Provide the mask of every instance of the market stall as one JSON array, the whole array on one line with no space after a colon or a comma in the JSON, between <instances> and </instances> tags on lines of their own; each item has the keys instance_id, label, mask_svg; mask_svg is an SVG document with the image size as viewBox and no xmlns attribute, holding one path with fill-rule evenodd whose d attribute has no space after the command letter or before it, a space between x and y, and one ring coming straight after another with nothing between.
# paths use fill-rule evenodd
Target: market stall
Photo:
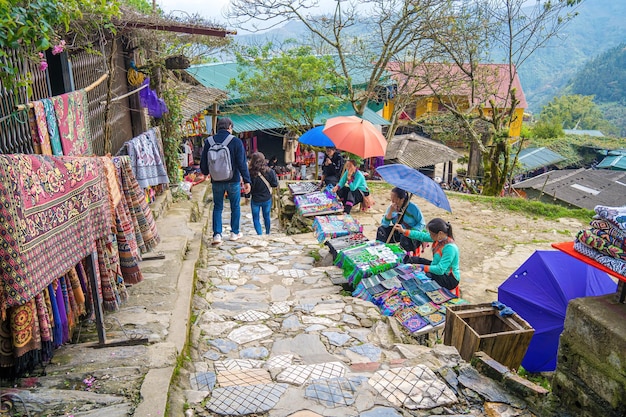
<instances>
[{"instance_id":1,"label":"market stall","mask_svg":"<svg viewBox=\"0 0 626 417\"><path fill-rule=\"evenodd\" d=\"M321 191L295 196L294 201L298 214L304 217L312 217L321 215L338 213L343 211L343 205L337 195L328 188Z\"/></svg>"}]
</instances>

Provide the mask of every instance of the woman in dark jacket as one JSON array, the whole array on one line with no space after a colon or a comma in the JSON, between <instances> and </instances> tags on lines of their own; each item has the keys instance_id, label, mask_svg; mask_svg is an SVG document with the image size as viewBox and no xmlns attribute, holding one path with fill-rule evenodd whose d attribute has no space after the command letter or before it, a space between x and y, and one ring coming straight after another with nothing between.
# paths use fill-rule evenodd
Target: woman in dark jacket
<instances>
[{"instance_id":1,"label":"woman in dark jacket","mask_svg":"<svg viewBox=\"0 0 626 417\"><path fill-rule=\"evenodd\" d=\"M258 235L262 235L263 232L260 220L260 212L262 212L266 234L270 234L271 221L270 218L272 203L272 188L278 187L278 179L274 170L268 167L263 153L257 152L251 155L249 164L249 168L251 179L251 189L250 193L252 197L251 204L251 209L254 227Z\"/></svg>"}]
</instances>

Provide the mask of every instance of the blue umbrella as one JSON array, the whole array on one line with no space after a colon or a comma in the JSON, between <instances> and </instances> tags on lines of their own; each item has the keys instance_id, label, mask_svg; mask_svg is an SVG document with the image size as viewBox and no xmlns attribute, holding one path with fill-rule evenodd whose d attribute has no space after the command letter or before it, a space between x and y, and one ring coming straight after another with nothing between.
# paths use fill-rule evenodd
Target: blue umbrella
<instances>
[{"instance_id":1,"label":"blue umbrella","mask_svg":"<svg viewBox=\"0 0 626 417\"><path fill-rule=\"evenodd\" d=\"M319 147L335 147L335 145L327 135L323 133L324 125L313 128L301 135L298 141L303 144Z\"/></svg>"},{"instance_id":2,"label":"blue umbrella","mask_svg":"<svg viewBox=\"0 0 626 417\"><path fill-rule=\"evenodd\" d=\"M448 199L439 184L427 176L414 169L402 164L391 164L378 167L377 171L383 180L410 193L420 196L436 206L451 212L451 208Z\"/></svg>"}]
</instances>

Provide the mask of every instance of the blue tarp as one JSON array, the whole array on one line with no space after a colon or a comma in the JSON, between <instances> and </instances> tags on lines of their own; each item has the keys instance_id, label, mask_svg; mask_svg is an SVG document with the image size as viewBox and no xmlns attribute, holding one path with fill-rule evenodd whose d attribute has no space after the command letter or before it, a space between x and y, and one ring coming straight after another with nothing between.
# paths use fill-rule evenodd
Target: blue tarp
<instances>
[{"instance_id":1,"label":"blue tarp","mask_svg":"<svg viewBox=\"0 0 626 417\"><path fill-rule=\"evenodd\" d=\"M617 291L616 283L605 273L596 268L559 251L535 251L512 275L498 287L498 300L512 309L536 330L521 365L531 373L556 370L559 337L562 331L568 302L575 298L608 294Z\"/></svg>"}]
</instances>

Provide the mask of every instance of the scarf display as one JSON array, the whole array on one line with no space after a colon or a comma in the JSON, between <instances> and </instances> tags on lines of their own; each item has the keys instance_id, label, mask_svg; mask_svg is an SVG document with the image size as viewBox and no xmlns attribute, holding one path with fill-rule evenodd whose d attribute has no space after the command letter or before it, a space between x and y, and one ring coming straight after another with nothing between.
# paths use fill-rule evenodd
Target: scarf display
<instances>
[{"instance_id":1,"label":"scarf display","mask_svg":"<svg viewBox=\"0 0 626 417\"><path fill-rule=\"evenodd\" d=\"M136 241L141 253L145 253L153 250L160 241L155 221L150 208L147 202L143 191L140 187L133 173L129 156L120 156L111 158L118 171L120 182L124 197L128 206L135 231Z\"/></svg>"},{"instance_id":2,"label":"scarf display","mask_svg":"<svg viewBox=\"0 0 626 417\"><path fill-rule=\"evenodd\" d=\"M168 184L169 180L165 166L163 154L155 129L150 130L128 141L124 145L129 156L133 173L140 187L144 188L161 184Z\"/></svg>"},{"instance_id":3,"label":"scarf display","mask_svg":"<svg viewBox=\"0 0 626 417\"><path fill-rule=\"evenodd\" d=\"M139 263L141 256L137 243L134 227L131 219L131 215L125 199L122 199L121 203L116 208L116 235L120 267L124 280L128 284L137 284L143 280L143 276L139 267Z\"/></svg>"},{"instance_id":4,"label":"scarf display","mask_svg":"<svg viewBox=\"0 0 626 417\"><path fill-rule=\"evenodd\" d=\"M45 110L43 103L40 101L35 101L33 104L33 111L28 113L32 117L31 130L31 134L36 148L39 148L36 154L52 155L52 151Z\"/></svg>"},{"instance_id":5,"label":"scarf display","mask_svg":"<svg viewBox=\"0 0 626 417\"><path fill-rule=\"evenodd\" d=\"M58 124L55 113L54 106L51 99L42 99L41 102L43 106L43 111L44 111L48 133L52 151L52 155L60 156L63 155L63 151L60 137Z\"/></svg>"},{"instance_id":6,"label":"scarf display","mask_svg":"<svg viewBox=\"0 0 626 417\"><path fill-rule=\"evenodd\" d=\"M94 158L58 157L41 155L0 155L0 255L2 265L0 285L0 301L3 311L6 307L22 305L31 300L53 280L65 273L93 250L95 240L108 234L110 227L106 203L108 199L100 161Z\"/></svg>"},{"instance_id":7,"label":"scarf display","mask_svg":"<svg viewBox=\"0 0 626 417\"><path fill-rule=\"evenodd\" d=\"M573 250L585 258L589 258L616 273L622 275L626 273L626 206L622 207L610 207L597 205L594 209L596 214L590 222L590 227L579 231L574 242Z\"/></svg>"},{"instance_id":8,"label":"scarf display","mask_svg":"<svg viewBox=\"0 0 626 417\"><path fill-rule=\"evenodd\" d=\"M57 122L62 150L64 155L69 156L85 156L91 154L91 140L89 127L85 117L88 112L87 106L88 102L85 90L80 90L53 97L52 101Z\"/></svg>"}]
</instances>

